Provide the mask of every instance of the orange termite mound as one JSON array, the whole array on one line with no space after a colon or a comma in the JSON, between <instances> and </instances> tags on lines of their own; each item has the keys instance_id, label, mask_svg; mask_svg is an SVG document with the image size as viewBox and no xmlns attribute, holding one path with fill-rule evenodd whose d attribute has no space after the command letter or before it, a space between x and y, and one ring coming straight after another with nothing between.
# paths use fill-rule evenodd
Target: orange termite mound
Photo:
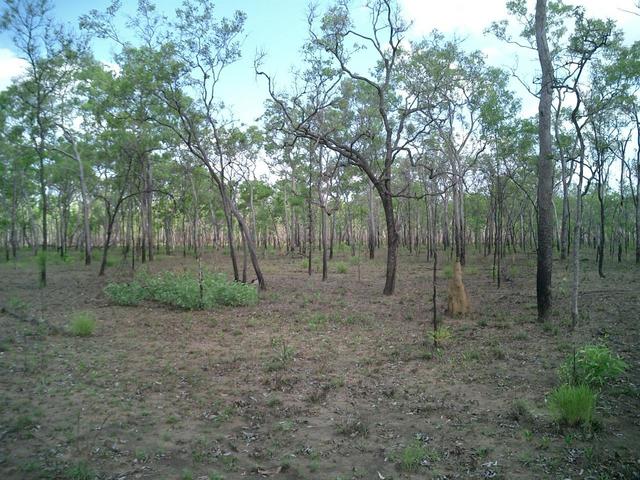
<instances>
[{"instance_id":1,"label":"orange termite mound","mask_svg":"<svg viewBox=\"0 0 640 480\"><path fill-rule=\"evenodd\" d=\"M453 271L453 276L449 282L448 289L447 314L452 315L463 315L468 313L470 309L468 297L462 280L462 268L460 262L456 260Z\"/></svg>"}]
</instances>

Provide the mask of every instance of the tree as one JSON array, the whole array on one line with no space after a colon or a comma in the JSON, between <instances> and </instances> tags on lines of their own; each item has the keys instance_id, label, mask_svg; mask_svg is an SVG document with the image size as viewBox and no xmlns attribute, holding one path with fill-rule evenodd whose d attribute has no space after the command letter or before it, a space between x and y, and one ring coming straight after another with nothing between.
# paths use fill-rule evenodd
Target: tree
<instances>
[{"instance_id":1,"label":"tree","mask_svg":"<svg viewBox=\"0 0 640 480\"><path fill-rule=\"evenodd\" d=\"M27 63L27 68L21 82L18 97L22 105L22 121L26 128L25 132L36 155L38 164L38 173L42 222L42 242L43 256L40 265L40 285L46 285L46 254L48 243L48 214L47 187L45 167L50 160L47 154L47 137L52 127L51 104L60 85L65 83L71 72L66 66L77 56L72 37L54 22L51 17L52 4L48 0L7 0L0 25L0 30L7 30L11 33L13 41L21 56Z\"/></svg>"},{"instance_id":2,"label":"tree","mask_svg":"<svg viewBox=\"0 0 640 480\"><path fill-rule=\"evenodd\" d=\"M539 148L537 202L538 224L537 277L537 294L538 316L539 321L547 321L551 316L552 295L553 237L553 173L554 169L551 130L551 109L554 81L554 74L546 34L547 4L546 0L537 0L535 18L535 32L538 55L542 73L541 88L539 107Z\"/></svg>"},{"instance_id":3,"label":"tree","mask_svg":"<svg viewBox=\"0 0 640 480\"><path fill-rule=\"evenodd\" d=\"M370 19L368 33L355 30L347 3L339 3L331 7L321 19L318 31L316 11L312 9L309 16L309 42L304 49L308 69L299 75L305 84L298 90L288 95L276 92L273 79L262 67L263 57L256 58L255 73L266 79L273 106L281 114L283 130L296 137L310 140L326 147L341 155L345 162L360 169L372 184L381 201L386 224L387 256L384 295L392 295L395 289L399 235L397 229L393 199L404 196L404 184L399 189L393 185L393 166L400 157L412 155L412 144L428 130L431 120L425 113L431 106L434 83L421 84L417 90L401 74L401 63L409 61L409 55L402 45L409 25L401 19L396 3L391 0L375 0L367 4ZM371 75L357 72L350 64L354 51L363 47L351 44L353 39L363 42L375 56L376 62ZM349 105L353 98L344 94L345 90L361 89L366 100Z\"/></svg>"}]
</instances>

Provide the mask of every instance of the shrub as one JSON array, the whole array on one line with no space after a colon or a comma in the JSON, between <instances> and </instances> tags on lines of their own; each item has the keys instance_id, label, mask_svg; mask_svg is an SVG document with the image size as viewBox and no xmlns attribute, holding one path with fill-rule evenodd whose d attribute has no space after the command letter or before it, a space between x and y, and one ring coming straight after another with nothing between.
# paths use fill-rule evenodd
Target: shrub
<instances>
[{"instance_id":1,"label":"shrub","mask_svg":"<svg viewBox=\"0 0 640 480\"><path fill-rule=\"evenodd\" d=\"M447 327L443 326L438 328L434 331L429 331L426 336L433 342L437 343L439 345L445 343L451 339L452 335L451 330Z\"/></svg>"},{"instance_id":2,"label":"shrub","mask_svg":"<svg viewBox=\"0 0 640 480\"><path fill-rule=\"evenodd\" d=\"M336 273L341 274L346 274L348 271L348 267L346 263L344 262L337 262L335 265L336 269Z\"/></svg>"},{"instance_id":3,"label":"shrub","mask_svg":"<svg viewBox=\"0 0 640 480\"><path fill-rule=\"evenodd\" d=\"M555 419L559 422L570 426L583 425L587 426L591 424L595 409L597 397L593 390L588 385L562 385L552 392L548 399L551 412Z\"/></svg>"},{"instance_id":4,"label":"shrub","mask_svg":"<svg viewBox=\"0 0 640 480\"><path fill-rule=\"evenodd\" d=\"M156 276L151 276L147 274L139 275L136 281L126 284L109 284L105 289L105 293L116 303L123 305L135 305L146 298L187 310L202 309L210 309L217 305L233 306L248 305L255 303L259 297L255 288L251 285L235 282L229 282L224 275L205 272L202 276L202 281L192 273L183 273L165 272Z\"/></svg>"},{"instance_id":5,"label":"shrub","mask_svg":"<svg viewBox=\"0 0 640 480\"><path fill-rule=\"evenodd\" d=\"M92 313L88 312L78 312L73 315L69 324L68 329L71 334L75 336L91 336L95 330L96 322L94 317Z\"/></svg>"},{"instance_id":6,"label":"shrub","mask_svg":"<svg viewBox=\"0 0 640 480\"><path fill-rule=\"evenodd\" d=\"M139 304L147 296L144 288L137 280L130 283L111 283L106 286L103 291L111 301L119 305L128 306L134 306Z\"/></svg>"},{"instance_id":7,"label":"shrub","mask_svg":"<svg viewBox=\"0 0 640 480\"><path fill-rule=\"evenodd\" d=\"M607 383L616 379L626 370L627 364L616 355L605 345L588 345L576 351L575 356L571 355L559 368L559 376L564 382L576 385L586 385L596 389L602 389Z\"/></svg>"}]
</instances>

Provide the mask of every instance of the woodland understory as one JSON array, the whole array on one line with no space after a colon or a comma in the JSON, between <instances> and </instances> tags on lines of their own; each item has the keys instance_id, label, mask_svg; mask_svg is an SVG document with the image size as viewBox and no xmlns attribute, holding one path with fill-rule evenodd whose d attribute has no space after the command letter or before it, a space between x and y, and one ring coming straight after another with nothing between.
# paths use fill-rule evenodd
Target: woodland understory
<instances>
[{"instance_id":1,"label":"woodland understory","mask_svg":"<svg viewBox=\"0 0 640 480\"><path fill-rule=\"evenodd\" d=\"M392 479L397 478L545 478L640 479L640 357L637 351L640 307L640 42L630 42L612 20L591 18L585 8L547 0L507 2L508 18L488 24L485 34L530 55L539 71L499 68L474 46L436 31L416 39L396 0L370 0L360 7L344 1L308 8L308 32L287 81L270 69L269 52L257 52L250 72L266 96L261 116L248 126L239 122L219 94L220 83L243 54L247 13L239 11L223 19L210 0L186 0L173 12L163 12L145 0L128 16L116 0L104 11L90 10L74 25L56 21L54 5L47 0L5 0L0 24L26 68L0 96L0 477L9 479L252 478ZM527 101L512 89L515 78L539 106L535 117L522 114ZM96 58L94 43L107 43L114 58Z\"/></svg>"}]
</instances>

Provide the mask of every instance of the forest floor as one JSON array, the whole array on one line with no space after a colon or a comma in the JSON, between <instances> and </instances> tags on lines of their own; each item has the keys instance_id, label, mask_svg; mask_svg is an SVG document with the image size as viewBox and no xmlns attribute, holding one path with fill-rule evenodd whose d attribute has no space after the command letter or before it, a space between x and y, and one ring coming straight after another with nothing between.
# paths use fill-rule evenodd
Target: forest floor
<instances>
[{"instance_id":1,"label":"forest floor","mask_svg":"<svg viewBox=\"0 0 640 480\"><path fill-rule=\"evenodd\" d=\"M508 278L498 290L492 279L491 258L471 255L464 278L474 311L465 318L444 317L447 268L438 270L438 311L441 321L451 329L451 338L436 352L425 337L431 326L432 265L421 255L401 254L396 295L383 297L384 251L375 261L363 260L359 269L344 252L339 255L348 272L336 274L336 261L331 262L329 280L323 283L318 272L308 278L302 259L270 254L263 260L268 287L257 305L204 311L180 311L149 302L137 307L113 306L101 291L107 282L132 278L127 267L114 265L105 278L97 278L97 264L87 268L79 262L49 262L49 286L39 290L35 261L0 264L0 305L11 305L63 329L57 331L0 313L0 479L137 479L399 479L404 478L599 479L640 478L640 272L631 260L620 265L607 258L605 279L599 280L592 259L582 262L585 271L581 304L584 316L574 333L568 332L570 276L561 262L554 263L555 320L545 326L535 321L535 256L508 256ZM630 365L624 377L599 397L595 428L559 428L552 419L544 398L559 384L557 368L577 346L604 341ZM74 337L63 332L72 312L92 311L98 326L91 337ZM151 271L195 269L195 260L177 255L159 257L149 265ZM209 252L202 261L216 270L229 272L229 258Z\"/></svg>"}]
</instances>

